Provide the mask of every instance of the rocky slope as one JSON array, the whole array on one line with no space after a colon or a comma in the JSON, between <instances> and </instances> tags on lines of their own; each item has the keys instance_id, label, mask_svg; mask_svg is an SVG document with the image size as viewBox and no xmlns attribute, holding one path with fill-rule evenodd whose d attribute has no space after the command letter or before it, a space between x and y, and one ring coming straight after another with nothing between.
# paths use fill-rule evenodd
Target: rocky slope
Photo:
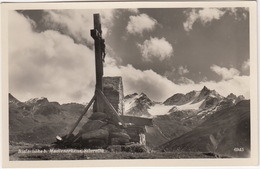
<instances>
[{"instance_id":1,"label":"rocky slope","mask_svg":"<svg viewBox=\"0 0 260 169\"><path fill-rule=\"evenodd\" d=\"M125 96L124 101L125 112L124 114L133 116L144 117L151 117L151 114L147 110L155 104L148 98L146 94L143 93L139 94L135 93L130 95Z\"/></svg>"},{"instance_id":2,"label":"rocky slope","mask_svg":"<svg viewBox=\"0 0 260 169\"><path fill-rule=\"evenodd\" d=\"M250 100L244 100L231 107L218 111L210 117L200 125L189 132L162 145L159 147L165 151L176 151L203 152L211 152L218 155L222 156L239 157L248 157L250 153Z\"/></svg>"},{"instance_id":3,"label":"rocky slope","mask_svg":"<svg viewBox=\"0 0 260 169\"><path fill-rule=\"evenodd\" d=\"M31 99L25 102L21 102L9 93L9 131L10 141L20 142L37 143L49 143L54 142L57 135L64 135L68 133L72 126L76 121L80 114L84 108L84 105L73 103L61 105L56 102L49 102L47 98L37 98ZM75 131L76 132L80 129L87 117L83 117L82 121L78 127Z\"/></svg>"}]
</instances>

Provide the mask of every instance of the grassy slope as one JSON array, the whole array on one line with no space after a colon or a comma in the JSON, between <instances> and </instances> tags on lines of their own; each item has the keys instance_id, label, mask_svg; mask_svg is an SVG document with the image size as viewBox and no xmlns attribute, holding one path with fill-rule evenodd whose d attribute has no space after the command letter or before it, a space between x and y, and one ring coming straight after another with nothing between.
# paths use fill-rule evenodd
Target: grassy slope
<instances>
[{"instance_id":1,"label":"grassy slope","mask_svg":"<svg viewBox=\"0 0 260 169\"><path fill-rule=\"evenodd\" d=\"M161 132L159 128L156 126L147 126L146 129L147 133L145 134L146 138L146 143L148 147L153 149L153 148L157 147L157 146L167 142L168 140L169 142L169 138L165 137Z\"/></svg>"}]
</instances>

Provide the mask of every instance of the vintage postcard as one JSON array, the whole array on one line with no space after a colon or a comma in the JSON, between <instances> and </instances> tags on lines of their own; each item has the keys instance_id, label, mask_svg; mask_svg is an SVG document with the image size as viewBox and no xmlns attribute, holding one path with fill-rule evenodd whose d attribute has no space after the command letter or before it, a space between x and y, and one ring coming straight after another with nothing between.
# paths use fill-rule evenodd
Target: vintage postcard
<instances>
[{"instance_id":1,"label":"vintage postcard","mask_svg":"<svg viewBox=\"0 0 260 169\"><path fill-rule=\"evenodd\" d=\"M2 64L3 108L3 154L5 167L70 167L97 166L102 167L121 166L258 166L258 141L257 67L256 1L208 2L157 2L108 2L28 3L1 3Z\"/></svg>"}]
</instances>

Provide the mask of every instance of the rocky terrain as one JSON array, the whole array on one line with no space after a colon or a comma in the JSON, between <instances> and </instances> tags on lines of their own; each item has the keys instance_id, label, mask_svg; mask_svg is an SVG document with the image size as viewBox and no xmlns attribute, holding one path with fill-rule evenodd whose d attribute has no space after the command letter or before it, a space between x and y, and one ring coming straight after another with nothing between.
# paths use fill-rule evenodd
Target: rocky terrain
<instances>
[{"instance_id":1,"label":"rocky terrain","mask_svg":"<svg viewBox=\"0 0 260 169\"><path fill-rule=\"evenodd\" d=\"M37 98L31 99L25 102L21 102L9 93L9 129L10 141L20 142L35 143L49 143L54 142L57 135L64 135L68 133L72 126L80 115L85 106L80 104L74 103L64 104L60 105L59 103L55 102L49 102L47 98ZM79 131L81 127L87 119L87 115L79 125L75 132Z\"/></svg>"},{"instance_id":2,"label":"rocky terrain","mask_svg":"<svg viewBox=\"0 0 260 169\"><path fill-rule=\"evenodd\" d=\"M249 157L250 153L250 100L244 100L231 107L218 111L201 124L192 130L160 146L160 149L167 151L174 151L199 152L213 152L213 153L221 156L225 155L231 157Z\"/></svg>"}]
</instances>

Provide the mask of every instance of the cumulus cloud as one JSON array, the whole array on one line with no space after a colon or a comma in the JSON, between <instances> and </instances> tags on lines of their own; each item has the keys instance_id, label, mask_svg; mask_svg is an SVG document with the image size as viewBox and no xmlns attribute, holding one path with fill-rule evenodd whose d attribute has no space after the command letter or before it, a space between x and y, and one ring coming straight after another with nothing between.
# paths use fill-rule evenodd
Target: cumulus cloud
<instances>
[{"instance_id":1,"label":"cumulus cloud","mask_svg":"<svg viewBox=\"0 0 260 169\"><path fill-rule=\"evenodd\" d=\"M145 70L143 71L135 68L131 65L123 66L114 66L108 65L104 68L106 69L105 75L108 76L122 76L123 78L124 91L125 95L137 92L139 93L143 92L147 94L152 99L157 100L161 100L168 96L170 91L174 88L175 84L173 83L165 77L163 77L152 70Z\"/></svg>"},{"instance_id":2,"label":"cumulus cloud","mask_svg":"<svg viewBox=\"0 0 260 169\"><path fill-rule=\"evenodd\" d=\"M231 79L235 76L239 76L240 72L237 69L233 68L227 69L229 68L222 67L215 65L213 65L209 68L216 73L220 76L221 76L223 80L227 80Z\"/></svg>"},{"instance_id":3,"label":"cumulus cloud","mask_svg":"<svg viewBox=\"0 0 260 169\"><path fill-rule=\"evenodd\" d=\"M141 34L141 36L144 31L149 31L153 30L158 22L153 18L150 17L146 14L139 14L141 15L134 16L130 16L129 19L130 19L126 28L128 33L133 34Z\"/></svg>"},{"instance_id":4,"label":"cumulus cloud","mask_svg":"<svg viewBox=\"0 0 260 169\"><path fill-rule=\"evenodd\" d=\"M92 50L80 44L75 44L73 40L69 37L61 34L57 31L49 30L39 33L33 31L29 20L22 15L12 10L9 14L10 18L9 23L9 91L23 101L31 98L44 96L51 100L62 102L88 102L89 98L93 95L94 83L94 54Z\"/></svg>"},{"instance_id":5,"label":"cumulus cloud","mask_svg":"<svg viewBox=\"0 0 260 169\"><path fill-rule=\"evenodd\" d=\"M188 10L184 12L186 14L187 18L185 22L183 24L184 29L188 32L193 29L193 25L195 22L199 22L204 26L214 20L218 20L221 19L222 16L227 13L229 15L233 16L236 21L241 21L239 20L247 19L249 14L248 8L244 8L241 7L237 8L210 8L196 9Z\"/></svg>"},{"instance_id":6,"label":"cumulus cloud","mask_svg":"<svg viewBox=\"0 0 260 169\"><path fill-rule=\"evenodd\" d=\"M187 78L183 77L179 78L179 83L174 82L170 80L165 77L160 75L152 70L145 70L143 71L135 68L131 65L123 66L116 66L113 63L113 58L109 64L106 64L105 69L105 76L123 76L124 92L126 94L130 94L136 92L143 92L147 94L152 100L159 101L163 101L174 94L179 93L186 93L195 90L199 91L205 86L213 90L214 89L222 95L225 96L229 95L231 92L237 95L243 95L247 98L251 97L249 96L249 76L241 76L235 75L232 79L226 80L222 80L218 82L212 81L204 81L200 83L195 83L191 80Z\"/></svg>"},{"instance_id":7,"label":"cumulus cloud","mask_svg":"<svg viewBox=\"0 0 260 169\"><path fill-rule=\"evenodd\" d=\"M241 95L245 96L246 99L250 99L250 77L248 76L242 76L235 75L232 79L226 80L222 80L219 82L211 81L207 81L200 84L203 84L209 88L212 89L214 89L221 94L221 95L226 96L230 93L233 93L237 95Z\"/></svg>"},{"instance_id":8,"label":"cumulus cloud","mask_svg":"<svg viewBox=\"0 0 260 169\"><path fill-rule=\"evenodd\" d=\"M173 48L171 44L167 41L166 40L164 37L160 39L156 37L150 37L150 39L149 40L145 40L143 44L137 44L141 52L142 58L143 56L144 61L151 61L153 57L154 58L158 58L161 61L165 59L170 58L173 54Z\"/></svg>"},{"instance_id":9,"label":"cumulus cloud","mask_svg":"<svg viewBox=\"0 0 260 169\"><path fill-rule=\"evenodd\" d=\"M93 40L90 35L89 30L94 28L93 27L93 14L96 13L100 13L102 26L102 32L104 37L109 33L107 28L111 27L113 22L115 10L110 9L102 10L93 10L90 9L86 10L45 10L44 13L43 17L41 21L45 27L46 26L49 29L53 29L58 31L73 38L77 43L88 44L92 44Z\"/></svg>"},{"instance_id":10,"label":"cumulus cloud","mask_svg":"<svg viewBox=\"0 0 260 169\"><path fill-rule=\"evenodd\" d=\"M33 31L30 21L22 15L10 10L9 17L9 79L9 92L13 93L16 97L22 101L35 97L45 96L52 101L58 101L62 103L67 102L88 102L94 93L95 82L94 59L94 52L89 48L80 44L75 43L73 39L57 31L50 30L39 33ZM157 73L152 70L143 70L137 69L131 65L122 66L118 66L115 60L108 54L105 64L105 76L123 76L124 90L125 94L137 92L145 92L152 100L159 101L163 101L175 93L186 93L192 90L201 90L204 85L211 89L218 91L221 95L226 96L231 92L237 95L241 94L249 99L249 76L240 76L239 73L234 73L232 78L223 77L221 81L217 82L213 81L206 81L196 84L183 77L183 84L178 84ZM213 69L219 72L221 76L232 69L224 69L213 65ZM159 59L164 55L157 52ZM184 65L183 73L187 72ZM174 52L171 47L170 53Z\"/></svg>"},{"instance_id":11,"label":"cumulus cloud","mask_svg":"<svg viewBox=\"0 0 260 169\"><path fill-rule=\"evenodd\" d=\"M225 13L225 12L219 9L215 8L204 8L199 10L195 9L190 10L192 11L186 12L187 17L188 16L186 21L183 24L185 30L188 31L192 30L193 26L193 25L196 21L200 21L205 27L205 25L213 20L219 20Z\"/></svg>"}]
</instances>

